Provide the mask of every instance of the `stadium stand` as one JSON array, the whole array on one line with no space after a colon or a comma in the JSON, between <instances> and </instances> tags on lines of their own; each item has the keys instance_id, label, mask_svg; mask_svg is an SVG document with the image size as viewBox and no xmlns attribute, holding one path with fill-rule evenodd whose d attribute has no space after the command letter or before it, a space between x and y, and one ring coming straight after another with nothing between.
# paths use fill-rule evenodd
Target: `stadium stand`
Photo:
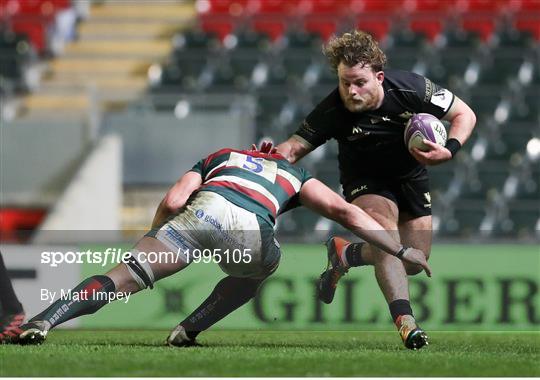
<instances>
[{"instance_id":1,"label":"stadium stand","mask_svg":"<svg viewBox=\"0 0 540 380\"><path fill-rule=\"evenodd\" d=\"M256 137L271 136L278 142L295 130L305 113L335 85L335 74L328 69L319 47L333 33L356 27L372 32L388 55L389 67L415 71L452 90L472 106L478 117L477 130L471 140L451 164L430 168L434 200L444 204L435 209L439 237L501 236L525 239L537 236L539 193L538 154L534 154L531 141L540 137L540 2L535 0L202 0L146 6L127 7L105 1L92 5L89 18L78 22L75 42L51 59L47 33L57 11L69 6L69 1L37 1L16 11L3 4L4 16L0 36L1 96L12 99L30 93L21 102L26 109L64 110L60 106L78 111L93 107L87 91L57 95L51 90L75 82L98 86L101 93L123 93L131 96L111 98L128 103L146 96L170 94L250 94L257 103ZM302 213L296 211L279 223L283 233L299 238L308 237L317 225ZM335 169L335 150L328 148L312 164L313 173L339 189ZM28 67L46 61L48 66L38 90L29 83ZM161 109L173 112L177 102L164 102ZM22 21L29 17L38 21L30 25Z\"/></svg>"}]
</instances>

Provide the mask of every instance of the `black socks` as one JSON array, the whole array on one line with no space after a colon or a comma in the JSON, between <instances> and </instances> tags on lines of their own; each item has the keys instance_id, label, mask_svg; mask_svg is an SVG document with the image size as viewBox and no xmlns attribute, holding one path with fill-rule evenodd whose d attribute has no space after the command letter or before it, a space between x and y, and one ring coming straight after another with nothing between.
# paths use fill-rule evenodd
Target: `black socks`
<instances>
[{"instance_id":1,"label":"black socks","mask_svg":"<svg viewBox=\"0 0 540 380\"><path fill-rule=\"evenodd\" d=\"M409 300L401 299L400 299L392 301L393 302L389 303L389 307L392 318L395 323L396 319L401 315L409 315L413 316L412 308L411 308Z\"/></svg>"},{"instance_id":2,"label":"black socks","mask_svg":"<svg viewBox=\"0 0 540 380\"><path fill-rule=\"evenodd\" d=\"M205 301L183 321L180 323L186 331L187 336L191 339L195 339L200 332L205 330L226 316L246 303L254 297L259 286L264 280L259 280L244 278L239 278L228 276L220 281Z\"/></svg>"},{"instance_id":3,"label":"black socks","mask_svg":"<svg viewBox=\"0 0 540 380\"><path fill-rule=\"evenodd\" d=\"M366 265L363 259L361 254L362 248L363 247L365 243L361 242L363 243L353 243L349 244L345 250L345 255L348 263L350 267L355 267L359 266Z\"/></svg>"}]
</instances>

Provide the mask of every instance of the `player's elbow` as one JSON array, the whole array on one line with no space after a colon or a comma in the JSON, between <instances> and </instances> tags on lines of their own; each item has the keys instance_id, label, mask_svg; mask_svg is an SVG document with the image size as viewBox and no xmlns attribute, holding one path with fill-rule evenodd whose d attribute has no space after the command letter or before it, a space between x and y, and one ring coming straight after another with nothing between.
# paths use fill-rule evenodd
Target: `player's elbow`
<instances>
[{"instance_id":1,"label":"player's elbow","mask_svg":"<svg viewBox=\"0 0 540 380\"><path fill-rule=\"evenodd\" d=\"M183 206L183 202L178 197L166 196L164 200L162 202L162 206L169 214L173 214L177 212Z\"/></svg>"},{"instance_id":2,"label":"player's elbow","mask_svg":"<svg viewBox=\"0 0 540 380\"><path fill-rule=\"evenodd\" d=\"M471 127L471 129L475 127L477 119L475 112L471 109L469 116L469 120Z\"/></svg>"}]
</instances>

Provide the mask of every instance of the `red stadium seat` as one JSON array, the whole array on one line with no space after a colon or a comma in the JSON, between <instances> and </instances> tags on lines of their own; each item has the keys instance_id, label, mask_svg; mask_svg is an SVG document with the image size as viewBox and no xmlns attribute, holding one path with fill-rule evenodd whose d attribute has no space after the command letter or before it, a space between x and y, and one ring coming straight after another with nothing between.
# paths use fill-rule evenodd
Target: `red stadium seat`
<instances>
[{"instance_id":1,"label":"red stadium seat","mask_svg":"<svg viewBox=\"0 0 540 380\"><path fill-rule=\"evenodd\" d=\"M291 15L295 13L297 8L297 4L299 0L249 0L247 4L247 9L250 14L265 15L282 15Z\"/></svg>"},{"instance_id":2,"label":"red stadium seat","mask_svg":"<svg viewBox=\"0 0 540 380\"><path fill-rule=\"evenodd\" d=\"M348 8L351 12L365 14L375 13L376 14L386 14L388 15L402 11L404 0L349 0Z\"/></svg>"},{"instance_id":3,"label":"red stadium seat","mask_svg":"<svg viewBox=\"0 0 540 380\"><path fill-rule=\"evenodd\" d=\"M196 4L196 8L200 15L215 15L226 16L239 17L243 16L246 9L247 4L247 0L197 0Z\"/></svg>"},{"instance_id":4,"label":"red stadium seat","mask_svg":"<svg viewBox=\"0 0 540 380\"><path fill-rule=\"evenodd\" d=\"M516 5L517 9L521 11L529 11L540 12L540 0L511 0L511 3Z\"/></svg>"},{"instance_id":5,"label":"red stadium seat","mask_svg":"<svg viewBox=\"0 0 540 380\"><path fill-rule=\"evenodd\" d=\"M455 0L410 0L406 7L411 9L407 9L415 13L429 13L435 15L444 15L450 10L454 7Z\"/></svg>"},{"instance_id":6,"label":"red stadium seat","mask_svg":"<svg viewBox=\"0 0 540 380\"><path fill-rule=\"evenodd\" d=\"M482 17L478 14L473 14L465 16L461 19L461 25L464 30L478 33L484 42L489 40L493 34L495 27L495 21L493 15L488 14Z\"/></svg>"},{"instance_id":7,"label":"red stadium seat","mask_svg":"<svg viewBox=\"0 0 540 380\"><path fill-rule=\"evenodd\" d=\"M300 0L298 4L298 12L302 14L311 14L324 15L341 14L345 13L347 9L347 4L343 2L334 0Z\"/></svg>"},{"instance_id":8,"label":"red stadium seat","mask_svg":"<svg viewBox=\"0 0 540 380\"><path fill-rule=\"evenodd\" d=\"M51 20L49 17L42 17L36 16L32 17L24 15L21 15L11 18L11 27L14 32L24 34L28 37L34 47L39 54L46 52L48 47L48 41L47 30Z\"/></svg>"},{"instance_id":9,"label":"red stadium seat","mask_svg":"<svg viewBox=\"0 0 540 380\"><path fill-rule=\"evenodd\" d=\"M2 242L21 242L24 238L28 239L30 236L29 232L36 229L42 222L46 214L46 210L40 209L2 208L4 209L0 209L0 234Z\"/></svg>"},{"instance_id":10,"label":"red stadium seat","mask_svg":"<svg viewBox=\"0 0 540 380\"><path fill-rule=\"evenodd\" d=\"M514 19L515 26L517 30L523 31L527 31L531 33L537 41L540 41L540 12L536 13L528 14L523 14L517 15Z\"/></svg>"},{"instance_id":11,"label":"red stadium seat","mask_svg":"<svg viewBox=\"0 0 540 380\"><path fill-rule=\"evenodd\" d=\"M355 24L356 28L367 32L371 34L376 40L380 42L386 39L389 33L391 21L391 19L386 17L377 18L361 16L357 20Z\"/></svg>"},{"instance_id":12,"label":"red stadium seat","mask_svg":"<svg viewBox=\"0 0 540 380\"><path fill-rule=\"evenodd\" d=\"M233 21L227 18L211 17L200 17L199 21L201 28L204 32L210 33L214 33L222 41L228 35L232 33L235 28Z\"/></svg>"},{"instance_id":13,"label":"red stadium seat","mask_svg":"<svg viewBox=\"0 0 540 380\"><path fill-rule=\"evenodd\" d=\"M286 28L286 21L281 18L270 18L267 16L254 16L251 22L251 28L256 31L264 33L268 35L274 41L280 38L284 35Z\"/></svg>"},{"instance_id":14,"label":"red stadium seat","mask_svg":"<svg viewBox=\"0 0 540 380\"><path fill-rule=\"evenodd\" d=\"M331 35L335 33L337 28L337 20L319 16L306 16L303 23L304 29L308 32L315 33L319 35L325 41L329 39Z\"/></svg>"},{"instance_id":15,"label":"red stadium seat","mask_svg":"<svg viewBox=\"0 0 540 380\"><path fill-rule=\"evenodd\" d=\"M507 0L456 0L455 5L456 9L461 12L474 13L498 14L504 7L507 3Z\"/></svg>"},{"instance_id":16,"label":"red stadium seat","mask_svg":"<svg viewBox=\"0 0 540 380\"><path fill-rule=\"evenodd\" d=\"M49 0L45 1L41 0L20 0L19 5L20 7L19 14L30 15L52 16L55 12L55 7L53 2Z\"/></svg>"},{"instance_id":17,"label":"red stadium seat","mask_svg":"<svg viewBox=\"0 0 540 380\"><path fill-rule=\"evenodd\" d=\"M425 35L428 39L432 41L442 32L443 28L443 22L439 19L435 19L432 17L417 17L413 16L409 21L409 28L413 31L417 33L421 33Z\"/></svg>"}]
</instances>

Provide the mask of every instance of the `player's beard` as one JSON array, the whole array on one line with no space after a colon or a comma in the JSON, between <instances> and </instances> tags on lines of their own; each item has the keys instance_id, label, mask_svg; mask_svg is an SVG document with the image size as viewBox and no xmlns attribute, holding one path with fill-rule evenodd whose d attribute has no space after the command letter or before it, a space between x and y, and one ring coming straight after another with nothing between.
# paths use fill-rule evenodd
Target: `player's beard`
<instances>
[{"instance_id":1,"label":"player's beard","mask_svg":"<svg viewBox=\"0 0 540 380\"><path fill-rule=\"evenodd\" d=\"M367 110L366 103L363 101L358 102L351 99L346 99L348 100L344 101L345 108L351 112L362 112Z\"/></svg>"},{"instance_id":2,"label":"player's beard","mask_svg":"<svg viewBox=\"0 0 540 380\"><path fill-rule=\"evenodd\" d=\"M366 94L362 97L355 101L354 99L347 95L342 94L340 93L341 97L344 105L347 110L354 113L362 112L374 109L376 108L377 104L376 96L372 96L371 94Z\"/></svg>"}]
</instances>

